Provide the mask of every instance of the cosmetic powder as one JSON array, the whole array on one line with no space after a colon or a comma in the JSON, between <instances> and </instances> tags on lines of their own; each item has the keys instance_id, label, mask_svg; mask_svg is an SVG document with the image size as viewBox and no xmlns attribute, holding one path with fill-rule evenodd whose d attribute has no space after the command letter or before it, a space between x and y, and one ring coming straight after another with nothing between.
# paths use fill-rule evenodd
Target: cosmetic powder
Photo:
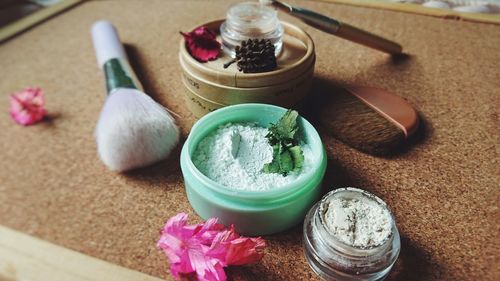
<instances>
[{"instance_id":1,"label":"cosmetic powder","mask_svg":"<svg viewBox=\"0 0 500 281\"><path fill-rule=\"evenodd\" d=\"M219 128L208 135L199 143L193 155L192 160L199 171L212 180L230 189L236 190L257 191L264 191L281 187L295 180L302 175L310 171L314 160L312 156L312 152L309 146L305 144L301 145L304 156L304 162L300 171L296 173L292 172L286 175L287 176L277 173L266 173L262 171L264 164L272 162L273 150L266 137L269 129L261 127L254 123L229 123L219 127Z\"/></svg>"},{"instance_id":2,"label":"cosmetic powder","mask_svg":"<svg viewBox=\"0 0 500 281\"><path fill-rule=\"evenodd\" d=\"M376 201L366 196L359 196L361 197L350 198L336 197L331 199L320 207L320 211L327 229L335 238L344 243L351 246L363 248L367 248L380 245L391 235L392 219L388 209L384 207Z\"/></svg>"},{"instance_id":3,"label":"cosmetic powder","mask_svg":"<svg viewBox=\"0 0 500 281\"><path fill-rule=\"evenodd\" d=\"M337 189L326 194L321 201L311 208L304 221L304 247L307 260L311 268L324 280L377 281L382 280L387 276L398 257L400 250L400 236L393 216L389 208L381 199L366 191L356 188L349 187Z\"/></svg>"}]
</instances>

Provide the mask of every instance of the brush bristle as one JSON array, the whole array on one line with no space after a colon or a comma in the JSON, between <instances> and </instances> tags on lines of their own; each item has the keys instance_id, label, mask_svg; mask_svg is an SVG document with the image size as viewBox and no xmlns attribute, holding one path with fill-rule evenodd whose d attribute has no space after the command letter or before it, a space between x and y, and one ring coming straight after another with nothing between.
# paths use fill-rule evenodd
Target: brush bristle
<instances>
[{"instance_id":1,"label":"brush bristle","mask_svg":"<svg viewBox=\"0 0 500 281\"><path fill-rule=\"evenodd\" d=\"M149 165L166 158L179 141L179 130L170 114L160 105L147 95L135 89L117 89L107 99L100 115L95 132L98 150L101 159L111 170L120 171L125 171Z\"/></svg>"},{"instance_id":2,"label":"brush bristle","mask_svg":"<svg viewBox=\"0 0 500 281\"><path fill-rule=\"evenodd\" d=\"M332 93L325 102L320 113L321 122L325 125L333 136L345 143L363 152L375 155L387 155L392 153L400 147L404 143L406 139L403 131L350 93L343 89L339 89L334 93Z\"/></svg>"}]
</instances>

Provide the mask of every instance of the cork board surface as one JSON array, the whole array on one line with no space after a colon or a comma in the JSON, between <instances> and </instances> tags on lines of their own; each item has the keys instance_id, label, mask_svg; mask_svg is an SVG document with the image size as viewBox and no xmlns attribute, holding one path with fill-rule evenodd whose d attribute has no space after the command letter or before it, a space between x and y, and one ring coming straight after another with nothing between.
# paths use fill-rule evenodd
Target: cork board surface
<instances>
[{"instance_id":1,"label":"cork board surface","mask_svg":"<svg viewBox=\"0 0 500 281\"><path fill-rule=\"evenodd\" d=\"M85 3L24 33L0 46L0 110L0 224L107 261L170 280L166 260L155 247L159 229L167 218L181 211L189 213L192 221L199 221L186 200L178 161L179 149L168 160L151 167L123 175L108 171L98 159L92 133L105 96L102 76L96 65L88 28L96 19L107 18L117 26L123 41L128 43L133 64L148 93L161 103L181 115L177 118L185 138L195 120L184 106L178 61L178 31L194 25L223 17L228 1L138 1L93 1ZM373 157L356 151L330 137L326 129L318 127L328 152L329 164L325 185L328 189L348 185L364 188L380 196L393 208L402 238L402 253L388 280L496 280L500 279L498 206L500 176L498 157L500 143L498 113L500 93L500 29L494 25L452 21L417 15L319 2L291 1L386 36L400 42L411 57L403 62L392 62L384 55L314 30L285 15L281 18L305 28L315 41L317 56L315 76L319 85L330 83L372 85L389 89L407 99L420 113L425 121L425 133L411 148L397 156L387 159ZM284 233L265 237L269 245L262 263L251 266L228 269L231 280L318 280L303 257L301 230L299 226ZM41 124L26 128L13 124L8 115L8 94L27 86L40 86L45 90L50 120Z\"/></svg>"}]
</instances>

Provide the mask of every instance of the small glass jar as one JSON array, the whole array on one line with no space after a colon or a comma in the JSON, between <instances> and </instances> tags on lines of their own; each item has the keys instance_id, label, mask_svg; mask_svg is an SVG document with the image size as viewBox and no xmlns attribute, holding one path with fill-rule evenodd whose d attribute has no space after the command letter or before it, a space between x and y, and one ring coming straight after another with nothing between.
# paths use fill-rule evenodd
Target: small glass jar
<instances>
[{"instance_id":1,"label":"small glass jar","mask_svg":"<svg viewBox=\"0 0 500 281\"><path fill-rule=\"evenodd\" d=\"M277 16L277 11L269 7L258 2L243 2L230 7L226 15L226 21L221 24L220 29L222 44L224 52L234 58L235 56L235 47L240 45L242 41L249 39L269 39L274 44L276 57L281 52L283 41L282 41L284 30Z\"/></svg>"},{"instance_id":2,"label":"small glass jar","mask_svg":"<svg viewBox=\"0 0 500 281\"><path fill-rule=\"evenodd\" d=\"M321 201L314 205L308 213L305 219L303 232L304 236L304 248L306 257L310 266L323 280L348 281L368 281L383 280L387 276L398 257L400 250L400 236L393 216L386 204L381 199L370 193L360 189L348 187L334 190L325 195ZM374 201L389 212L391 220L391 233L381 242L377 245L366 247L361 247L353 246L343 242L335 237L328 228L325 219L325 211L332 198L338 198L351 199L364 197Z\"/></svg>"}]
</instances>

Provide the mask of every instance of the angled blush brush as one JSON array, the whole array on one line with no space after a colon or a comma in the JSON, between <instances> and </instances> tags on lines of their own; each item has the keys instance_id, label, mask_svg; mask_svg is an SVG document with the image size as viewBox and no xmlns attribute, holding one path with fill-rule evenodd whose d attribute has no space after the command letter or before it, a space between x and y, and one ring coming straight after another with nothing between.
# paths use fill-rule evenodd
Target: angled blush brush
<instances>
[{"instance_id":1,"label":"angled blush brush","mask_svg":"<svg viewBox=\"0 0 500 281\"><path fill-rule=\"evenodd\" d=\"M348 24L315 12L303 8L295 7L285 3L275 0L260 0L260 3L264 5L271 5L277 9L284 12L305 22L305 23L323 31L350 41L387 53L395 55L402 53L402 48L399 44L379 36L363 30Z\"/></svg>"}]
</instances>

